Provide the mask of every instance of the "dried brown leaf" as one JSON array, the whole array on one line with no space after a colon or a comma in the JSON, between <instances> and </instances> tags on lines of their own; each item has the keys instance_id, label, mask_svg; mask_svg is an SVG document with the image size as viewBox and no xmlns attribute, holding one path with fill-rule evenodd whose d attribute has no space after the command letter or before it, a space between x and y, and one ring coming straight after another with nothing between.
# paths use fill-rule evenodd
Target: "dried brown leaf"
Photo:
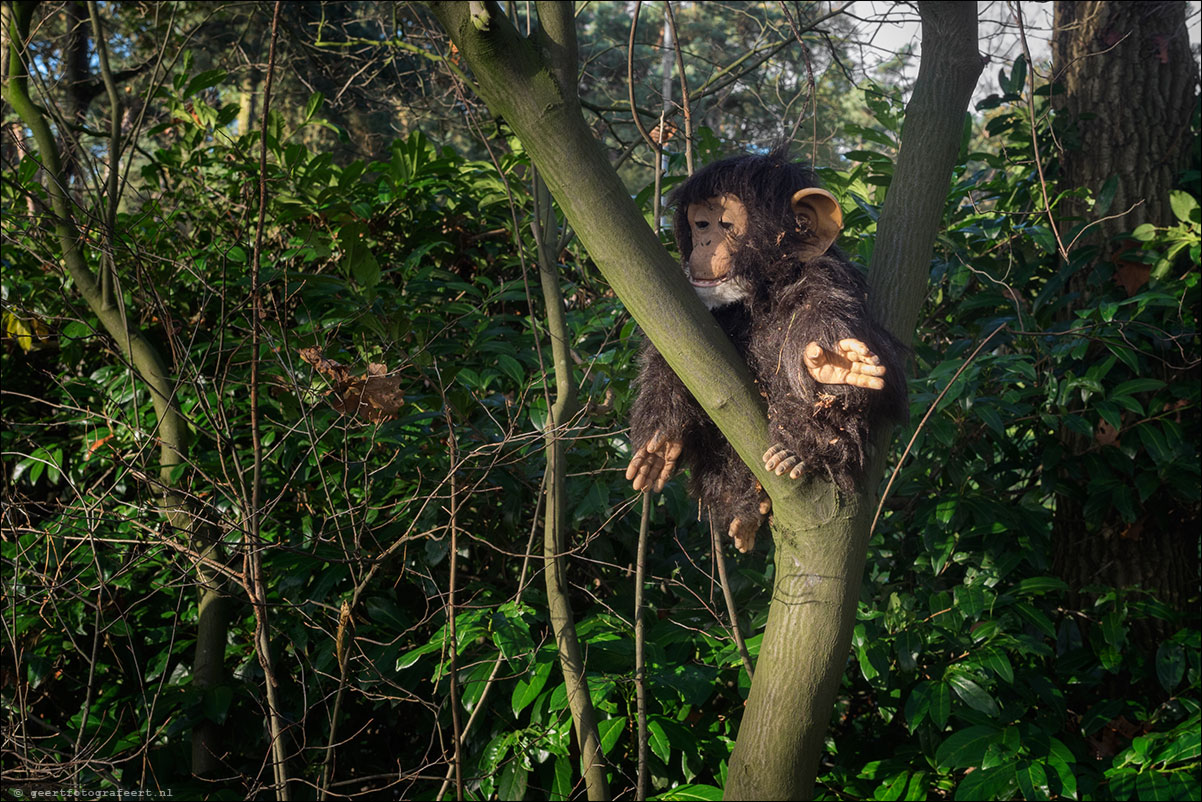
<instances>
[{"instance_id":1,"label":"dried brown leaf","mask_svg":"<svg viewBox=\"0 0 1202 802\"><path fill-rule=\"evenodd\" d=\"M299 350L300 358L310 364L332 384L326 395L333 408L342 414L361 417L373 422L381 422L393 419L397 416L403 401L399 375L390 376L386 365L379 363L370 363L364 376L359 377L351 375L349 369L334 360L326 358L320 348L312 347Z\"/></svg>"}]
</instances>

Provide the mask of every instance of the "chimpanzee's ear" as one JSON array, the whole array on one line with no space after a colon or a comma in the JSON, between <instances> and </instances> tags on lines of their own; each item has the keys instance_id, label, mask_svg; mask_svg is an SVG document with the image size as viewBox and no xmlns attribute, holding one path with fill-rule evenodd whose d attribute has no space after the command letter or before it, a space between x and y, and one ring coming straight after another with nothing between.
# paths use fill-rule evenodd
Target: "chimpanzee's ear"
<instances>
[{"instance_id":1,"label":"chimpanzee's ear","mask_svg":"<svg viewBox=\"0 0 1202 802\"><path fill-rule=\"evenodd\" d=\"M825 190L818 188L809 188L796 191L791 200L791 206L800 226L812 232L813 236L798 253L801 257L807 259L822 255L835 241L843 225L841 209L835 197Z\"/></svg>"}]
</instances>

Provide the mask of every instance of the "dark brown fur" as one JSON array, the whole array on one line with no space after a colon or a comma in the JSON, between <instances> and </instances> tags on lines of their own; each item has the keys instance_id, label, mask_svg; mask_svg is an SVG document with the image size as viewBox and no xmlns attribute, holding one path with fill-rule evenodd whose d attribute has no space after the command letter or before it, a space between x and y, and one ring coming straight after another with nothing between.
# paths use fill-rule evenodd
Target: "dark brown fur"
<instances>
[{"instance_id":1,"label":"dark brown fur","mask_svg":"<svg viewBox=\"0 0 1202 802\"><path fill-rule=\"evenodd\" d=\"M686 212L689 204L727 193L737 195L747 208L749 221L730 272L750 289L748 298L713 310L715 318L748 364L767 405L771 442L784 446L805 461L805 475L825 478L852 493L862 477L873 425L905 419L908 411L903 362L904 348L869 316L864 276L834 246L821 256L803 262L796 254L811 232L799 229L789 202L795 190L818 185L814 172L777 152L770 155L733 157L708 165L674 192L676 238L686 266L693 247ZM762 493L753 475L649 341L643 347L638 396L631 411L632 443L637 450L658 430L683 442L682 463L691 470L690 492L713 523L725 531L733 518L756 518ZM887 369L883 391L815 382L803 366L804 348L813 341L830 350L844 338L861 339Z\"/></svg>"}]
</instances>

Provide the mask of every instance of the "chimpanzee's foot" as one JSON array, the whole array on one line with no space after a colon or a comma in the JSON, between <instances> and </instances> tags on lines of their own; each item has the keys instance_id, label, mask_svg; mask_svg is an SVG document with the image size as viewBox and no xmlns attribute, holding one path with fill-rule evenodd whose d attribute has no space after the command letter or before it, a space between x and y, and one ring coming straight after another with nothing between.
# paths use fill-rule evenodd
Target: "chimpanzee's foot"
<instances>
[{"instance_id":1,"label":"chimpanzee's foot","mask_svg":"<svg viewBox=\"0 0 1202 802\"><path fill-rule=\"evenodd\" d=\"M728 530L728 535L733 539L737 549L742 553L746 553L754 548L757 532L764 519L771 512L771 501L765 492L760 487L761 499L759 503L758 515L754 515L733 519Z\"/></svg>"},{"instance_id":2,"label":"chimpanzee's foot","mask_svg":"<svg viewBox=\"0 0 1202 802\"><path fill-rule=\"evenodd\" d=\"M763 454L763 459L766 470L773 472L780 477L787 473L790 479L798 479L804 474L805 464L801 458L788 449L778 444L774 444Z\"/></svg>"}]
</instances>

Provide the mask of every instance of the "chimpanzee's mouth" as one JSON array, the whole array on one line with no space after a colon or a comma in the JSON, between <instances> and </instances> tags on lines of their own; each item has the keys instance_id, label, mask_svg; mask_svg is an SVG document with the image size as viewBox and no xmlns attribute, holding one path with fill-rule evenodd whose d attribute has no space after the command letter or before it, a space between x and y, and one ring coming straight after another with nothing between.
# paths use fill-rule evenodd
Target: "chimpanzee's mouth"
<instances>
[{"instance_id":1,"label":"chimpanzee's mouth","mask_svg":"<svg viewBox=\"0 0 1202 802\"><path fill-rule=\"evenodd\" d=\"M700 279L689 277L695 292L707 307L712 310L737 302L745 300L750 295L744 283L735 279L729 273L721 278L709 279Z\"/></svg>"}]
</instances>

